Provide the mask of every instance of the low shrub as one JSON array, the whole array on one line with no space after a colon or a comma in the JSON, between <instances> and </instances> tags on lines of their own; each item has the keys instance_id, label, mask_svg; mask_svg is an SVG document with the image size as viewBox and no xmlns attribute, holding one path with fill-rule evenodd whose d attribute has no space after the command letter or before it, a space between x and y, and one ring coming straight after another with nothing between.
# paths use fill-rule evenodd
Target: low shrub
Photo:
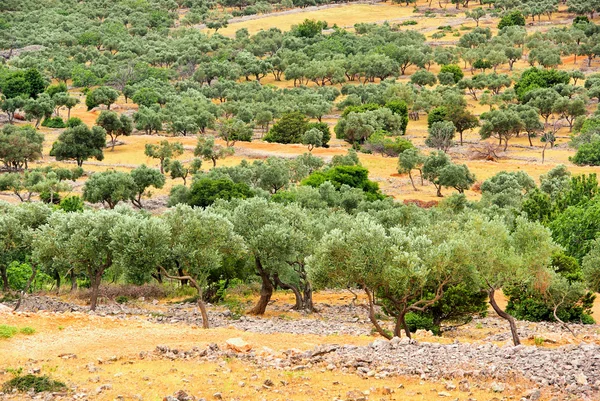
<instances>
[{"instance_id":1,"label":"low shrub","mask_svg":"<svg viewBox=\"0 0 600 401\"><path fill-rule=\"evenodd\" d=\"M36 331L34 328L30 327L27 326L20 329L20 333L23 334L28 335L32 335L36 333Z\"/></svg>"},{"instance_id":2,"label":"low shrub","mask_svg":"<svg viewBox=\"0 0 600 401\"><path fill-rule=\"evenodd\" d=\"M14 391L25 392L32 390L36 393L45 392L54 392L64 390L66 389L66 385L62 382L51 379L50 377L45 375L41 376L29 374L22 376L17 376L3 384L2 390L7 393Z\"/></svg>"},{"instance_id":3,"label":"low shrub","mask_svg":"<svg viewBox=\"0 0 600 401\"><path fill-rule=\"evenodd\" d=\"M405 319L407 325L410 331L414 333L418 330L427 330L431 332L436 335L440 335L440 328L435 326L431 317L420 315L416 313L410 312L406 314Z\"/></svg>"},{"instance_id":4,"label":"low shrub","mask_svg":"<svg viewBox=\"0 0 600 401\"><path fill-rule=\"evenodd\" d=\"M41 125L44 127L51 128L65 128L66 126L62 118L57 116L58 117L52 117L44 119Z\"/></svg>"},{"instance_id":5,"label":"low shrub","mask_svg":"<svg viewBox=\"0 0 600 401\"><path fill-rule=\"evenodd\" d=\"M7 339L8 339L14 336L19 331L17 327L10 326L6 325L0 325L0 338Z\"/></svg>"}]
</instances>

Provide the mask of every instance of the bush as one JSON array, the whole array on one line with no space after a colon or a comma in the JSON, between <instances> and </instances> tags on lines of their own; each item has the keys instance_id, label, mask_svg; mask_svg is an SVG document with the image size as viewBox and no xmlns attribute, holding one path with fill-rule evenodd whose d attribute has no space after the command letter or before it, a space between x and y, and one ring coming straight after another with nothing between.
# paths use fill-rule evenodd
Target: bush
<instances>
[{"instance_id":1,"label":"bush","mask_svg":"<svg viewBox=\"0 0 600 401\"><path fill-rule=\"evenodd\" d=\"M273 125L264 139L266 141L286 144L297 143L301 143L302 136L307 130L309 122L307 117L303 114L299 112L291 112L283 115L279 121Z\"/></svg>"},{"instance_id":2,"label":"bush","mask_svg":"<svg viewBox=\"0 0 600 401\"><path fill-rule=\"evenodd\" d=\"M452 73L454 77L454 83L458 83L464 76L464 74L462 70L458 65L452 64L449 64L441 66L440 70L440 74L445 73Z\"/></svg>"},{"instance_id":3,"label":"bush","mask_svg":"<svg viewBox=\"0 0 600 401\"><path fill-rule=\"evenodd\" d=\"M55 117L45 118L41 124L43 127L52 128L64 128L67 126L66 125L62 118L58 116Z\"/></svg>"},{"instance_id":4,"label":"bush","mask_svg":"<svg viewBox=\"0 0 600 401\"><path fill-rule=\"evenodd\" d=\"M440 328L435 326L434 326L432 317L424 316L411 312L410 312L405 315L405 320L409 329L409 331L414 333L418 330L427 330L431 332L436 335L440 335Z\"/></svg>"},{"instance_id":5,"label":"bush","mask_svg":"<svg viewBox=\"0 0 600 401\"><path fill-rule=\"evenodd\" d=\"M553 69L547 69L529 68L522 73L520 79L513 85L518 98L521 102L527 93L535 89L542 88L551 88L559 84L569 84L571 79L569 75L566 71L560 71Z\"/></svg>"},{"instance_id":6,"label":"bush","mask_svg":"<svg viewBox=\"0 0 600 401\"><path fill-rule=\"evenodd\" d=\"M7 272L9 287L17 291L21 291L25 289L26 284L32 273L32 267L27 263L21 263L18 261L12 261L7 268Z\"/></svg>"},{"instance_id":7,"label":"bush","mask_svg":"<svg viewBox=\"0 0 600 401\"><path fill-rule=\"evenodd\" d=\"M119 304L124 304L130 301L128 297L123 295L120 295L115 298L115 302Z\"/></svg>"},{"instance_id":8,"label":"bush","mask_svg":"<svg viewBox=\"0 0 600 401\"><path fill-rule=\"evenodd\" d=\"M224 178L220 179L201 178L195 181L191 187L188 196L187 203L192 206L206 207L211 205L218 199L230 200L235 198L246 199L254 196L254 194L248 185L244 183L235 183L229 179Z\"/></svg>"},{"instance_id":9,"label":"bush","mask_svg":"<svg viewBox=\"0 0 600 401\"><path fill-rule=\"evenodd\" d=\"M447 109L441 106L433 109L428 113L427 122L430 129L432 125L437 122L441 122L446 121L447 117Z\"/></svg>"},{"instance_id":10,"label":"bush","mask_svg":"<svg viewBox=\"0 0 600 401\"><path fill-rule=\"evenodd\" d=\"M535 322L546 321L555 321L552 308L548 306L541 297L541 295L529 289L523 285L516 285L512 286L507 286L502 290L509 299L506 309L506 312L518 319ZM558 309L557 314L560 319L565 322L589 322L591 317L590 314L595 298L594 293L588 292L577 304L563 305Z\"/></svg>"},{"instance_id":11,"label":"bush","mask_svg":"<svg viewBox=\"0 0 600 401\"><path fill-rule=\"evenodd\" d=\"M398 25L403 26L417 25L418 23L417 21L413 20L406 20L408 21L404 21Z\"/></svg>"},{"instance_id":12,"label":"bush","mask_svg":"<svg viewBox=\"0 0 600 401\"><path fill-rule=\"evenodd\" d=\"M5 383L2 388L3 392L9 393L14 391L25 392L32 390L36 393L45 392L54 392L61 391L66 389L66 385L62 382L53 380L48 376L40 376L29 374L22 376L17 376Z\"/></svg>"},{"instance_id":13,"label":"bush","mask_svg":"<svg viewBox=\"0 0 600 401\"><path fill-rule=\"evenodd\" d=\"M82 120L80 118L76 117L72 117L67 120L66 125L67 128L72 128L76 126L82 125L84 124Z\"/></svg>"},{"instance_id":14,"label":"bush","mask_svg":"<svg viewBox=\"0 0 600 401\"><path fill-rule=\"evenodd\" d=\"M325 171L317 171L313 173L308 177L302 181L301 185L308 185L317 188L328 180L338 191L344 185L354 188L360 189L364 191L367 199L372 200L384 199L386 197L380 192L378 183L368 180L368 170L361 166L352 166L340 165Z\"/></svg>"},{"instance_id":15,"label":"bush","mask_svg":"<svg viewBox=\"0 0 600 401\"><path fill-rule=\"evenodd\" d=\"M575 155L569 158L574 164L582 166L583 165L596 166L600 166L600 140L596 140L589 143L582 144L578 149Z\"/></svg>"},{"instance_id":16,"label":"bush","mask_svg":"<svg viewBox=\"0 0 600 401\"><path fill-rule=\"evenodd\" d=\"M498 25L499 30L505 27L512 26L525 26L526 24L525 18L519 10L515 10L507 14L502 17Z\"/></svg>"},{"instance_id":17,"label":"bush","mask_svg":"<svg viewBox=\"0 0 600 401\"><path fill-rule=\"evenodd\" d=\"M345 108L342 114L342 117L346 117L349 114L353 112L356 113L360 113L368 111L372 111L380 108L382 107L378 104L374 103L365 103L367 104L363 104L355 106L349 106Z\"/></svg>"},{"instance_id":18,"label":"bush","mask_svg":"<svg viewBox=\"0 0 600 401\"><path fill-rule=\"evenodd\" d=\"M76 195L72 195L61 200L59 204L60 209L66 212L76 212L83 211L84 207L83 201L80 197Z\"/></svg>"},{"instance_id":19,"label":"bush","mask_svg":"<svg viewBox=\"0 0 600 401\"><path fill-rule=\"evenodd\" d=\"M387 133L384 131L378 131L371 135L363 147L363 152L366 151L379 153L385 156L396 157L405 150L415 146L407 139L397 137L393 139L386 137Z\"/></svg>"}]
</instances>

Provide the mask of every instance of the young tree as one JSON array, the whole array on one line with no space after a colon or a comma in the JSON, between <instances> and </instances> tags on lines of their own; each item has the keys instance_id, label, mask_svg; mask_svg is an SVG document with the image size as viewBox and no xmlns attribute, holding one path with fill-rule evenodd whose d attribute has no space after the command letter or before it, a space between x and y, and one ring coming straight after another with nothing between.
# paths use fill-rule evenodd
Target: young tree
<instances>
[{"instance_id":1,"label":"young tree","mask_svg":"<svg viewBox=\"0 0 600 401\"><path fill-rule=\"evenodd\" d=\"M456 129L454 125L451 121L439 121L435 122L430 126L428 135L425 142L427 146L441 150L447 152L450 147L454 145L454 141L453 139L455 135Z\"/></svg>"},{"instance_id":2,"label":"young tree","mask_svg":"<svg viewBox=\"0 0 600 401\"><path fill-rule=\"evenodd\" d=\"M18 127L11 125L7 125L0 130L0 160L4 165L6 169L17 171L23 169L28 169L28 164L41 158L44 139L44 135L40 133L31 126L26 126Z\"/></svg>"},{"instance_id":3,"label":"young tree","mask_svg":"<svg viewBox=\"0 0 600 401\"><path fill-rule=\"evenodd\" d=\"M37 99L28 99L25 103L23 107L23 111L25 111L25 116L27 120L35 120L35 127L37 128L42 120L51 116L55 106L54 102L47 93L41 93Z\"/></svg>"},{"instance_id":4,"label":"young tree","mask_svg":"<svg viewBox=\"0 0 600 401\"><path fill-rule=\"evenodd\" d=\"M104 159L103 149L106 145L106 131L101 127L95 126L90 130L84 123L71 128L68 128L60 134L57 141L53 143L50 155L54 157L59 161L74 159L80 168L84 161L92 157L100 161Z\"/></svg>"},{"instance_id":5,"label":"young tree","mask_svg":"<svg viewBox=\"0 0 600 401\"><path fill-rule=\"evenodd\" d=\"M156 134L163 129L162 124L162 116L160 112L160 108L158 106L154 107L149 107L141 106L135 114L133 115L133 119L136 125L136 129L144 131L147 135Z\"/></svg>"},{"instance_id":6,"label":"young tree","mask_svg":"<svg viewBox=\"0 0 600 401\"><path fill-rule=\"evenodd\" d=\"M529 92L525 95L524 100L526 104L536 108L540 114L545 120L545 124L548 125L548 120L550 116L555 111L554 104L560 99L560 95L553 89L549 88L539 88L541 89L536 89Z\"/></svg>"},{"instance_id":7,"label":"young tree","mask_svg":"<svg viewBox=\"0 0 600 401\"><path fill-rule=\"evenodd\" d=\"M486 16L487 15L487 11L480 7L470 10L465 11L465 17L473 19L476 23L476 25L478 28L480 19Z\"/></svg>"},{"instance_id":8,"label":"young tree","mask_svg":"<svg viewBox=\"0 0 600 401\"><path fill-rule=\"evenodd\" d=\"M465 244L459 240L450 240L434 245L431 240L424 235L408 233L399 228L392 228L388 234L384 227L367 218L356 218L345 230L335 229L325 235L314 254L309 260L313 280L320 286L348 287L357 285L366 293L369 307L369 317L377 332L385 338L400 337L401 331L405 331L407 337L412 337L404 316L409 312L423 312L443 297L445 287L459 281L466 269L460 255ZM385 330L378 321L374 309L376 296L383 306L383 311L395 319L394 329L391 333ZM422 289L429 286L434 290L430 297L422 297Z\"/></svg>"},{"instance_id":9,"label":"young tree","mask_svg":"<svg viewBox=\"0 0 600 401\"><path fill-rule=\"evenodd\" d=\"M114 89L110 87L103 86L89 92L86 98L86 104L88 111L100 105L106 105L108 110L110 110L110 106L115 103L118 97L118 92Z\"/></svg>"},{"instance_id":10,"label":"young tree","mask_svg":"<svg viewBox=\"0 0 600 401\"><path fill-rule=\"evenodd\" d=\"M464 131L470 130L475 128L479 126L479 119L464 107L457 105L446 105L447 113L446 119L451 122L460 136L460 145L463 146L463 135Z\"/></svg>"},{"instance_id":11,"label":"young tree","mask_svg":"<svg viewBox=\"0 0 600 401\"><path fill-rule=\"evenodd\" d=\"M440 179L441 171L446 167L452 163L449 157L445 152L441 151L433 151L426 157L424 161L422 173L424 178L431 182L435 187L437 191L437 196L442 197L441 189L444 184Z\"/></svg>"},{"instance_id":12,"label":"young tree","mask_svg":"<svg viewBox=\"0 0 600 401\"><path fill-rule=\"evenodd\" d=\"M524 125L522 120L517 112L509 110L494 110L489 112L484 113L480 116L483 121L483 123L480 129L480 135L482 139L487 139L493 136L498 138L500 145L505 142L504 151L506 151L508 146L508 141L522 130Z\"/></svg>"},{"instance_id":13,"label":"young tree","mask_svg":"<svg viewBox=\"0 0 600 401\"><path fill-rule=\"evenodd\" d=\"M200 169L202 165L202 159L194 158L189 166L184 166L180 161L176 160L171 161L165 168L165 172L169 172L171 179L182 178L184 187L186 185L187 177L191 174L196 174Z\"/></svg>"},{"instance_id":14,"label":"young tree","mask_svg":"<svg viewBox=\"0 0 600 401\"><path fill-rule=\"evenodd\" d=\"M194 157L200 157L205 160L211 160L213 164L213 167L216 167L217 160L224 158L233 154L234 152L233 148L223 148L221 145L215 144L215 139L211 136L205 137L199 136L196 147L194 150Z\"/></svg>"},{"instance_id":15,"label":"young tree","mask_svg":"<svg viewBox=\"0 0 600 401\"><path fill-rule=\"evenodd\" d=\"M211 211L180 205L168 210L164 215L164 219L169 228L170 234L167 260L159 265L162 274L169 278L189 282L198 292L198 306L202 314L204 328L209 328L209 318L203 300L203 294L209 275L226 263L227 259L237 259L245 253L244 239L235 233L233 225L226 218Z\"/></svg>"},{"instance_id":16,"label":"young tree","mask_svg":"<svg viewBox=\"0 0 600 401\"><path fill-rule=\"evenodd\" d=\"M400 153L398 157L398 171L401 175L407 173L408 175L414 190L417 191L412 175L412 170L418 169L421 177L421 185L423 185L423 177L422 168L425 158L420 152L417 148L409 148Z\"/></svg>"},{"instance_id":17,"label":"young tree","mask_svg":"<svg viewBox=\"0 0 600 401\"><path fill-rule=\"evenodd\" d=\"M115 147L117 138L122 135L127 136L131 135L133 128L133 123L131 119L124 114L120 116L116 113L112 111L102 111L96 120L96 124L104 129L111 138L111 149L113 152Z\"/></svg>"},{"instance_id":18,"label":"young tree","mask_svg":"<svg viewBox=\"0 0 600 401\"><path fill-rule=\"evenodd\" d=\"M16 97L4 99L0 98L0 109L6 113L8 118L8 123L13 125L15 115L17 111L25 106L26 102L22 97Z\"/></svg>"},{"instance_id":19,"label":"young tree","mask_svg":"<svg viewBox=\"0 0 600 401\"><path fill-rule=\"evenodd\" d=\"M244 122L237 118L230 118L220 122L217 128L218 136L225 141L228 148L234 146L236 141L243 141L248 142L252 141L253 131L252 127Z\"/></svg>"},{"instance_id":20,"label":"young tree","mask_svg":"<svg viewBox=\"0 0 600 401\"><path fill-rule=\"evenodd\" d=\"M91 296L90 303L90 308L93 312L97 306L99 289L104 273L112 266L114 258L113 243L110 233L120 220L122 216L117 212L110 210L95 211L85 210L79 213L54 213L50 218L47 225L41 226L36 235L32 246L36 251L36 259L45 264L52 264L58 260L69 265L74 271L85 273L90 281Z\"/></svg>"},{"instance_id":21,"label":"young tree","mask_svg":"<svg viewBox=\"0 0 600 401\"><path fill-rule=\"evenodd\" d=\"M315 128L311 128L304 133L302 137L302 143L308 146L309 153L313 151L314 147L318 147L322 146L323 142L323 133L319 129Z\"/></svg>"},{"instance_id":22,"label":"young tree","mask_svg":"<svg viewBox=\"0 0 600 401\"><path fill-rule=\"evenodd\" d=\"M141 209L143 206L141 200L142 197L150 186L159 189L163 187L165 183L165 177L158 170L149 168L144 164L142 165L132 170L130 174L133 180L135 187L134 193L130 200L135 206Z\"/></svg>"},{"instance_id":23,"label":"young tree","mask_svg":"<svg viewBox=\"0 0 600 401\"><path fill-rule=\"evenodd\" d=\"M152 158L158 159L160 162L160 173L164 174L166 164L170 159L175 158L183 154L184 151L183 144L179 142L170 143L168 140L164 140L157 144L145 144L145 155Z\"/></svg>"},{"instance_id":24,"label":"young tree","mask_svg":"<svg viewBox=\"0 0 600 401\"><path fill-rule=\"evenodd\" d=\"M441 185L447 187L454 187L461 195L466 190L470 189L476 180L474 174L473 175L465 164L460 165L451 163L440 170L438 180Z\"/></svg>"},{"instance_id":25,"label":"young tree","mask_svg":"<svg viewBox=\"0 0 600 401\"><path fill-rule=\"evenodd\" d=\"M573 98L565 97L561 97L554 102L553 107L553 112L557 114L566 121L569 126L569 131L573 131L573 125L577 117L583 116L587 114L586 104L583 98L578 96Z\"/></svg>"}]
</instances>

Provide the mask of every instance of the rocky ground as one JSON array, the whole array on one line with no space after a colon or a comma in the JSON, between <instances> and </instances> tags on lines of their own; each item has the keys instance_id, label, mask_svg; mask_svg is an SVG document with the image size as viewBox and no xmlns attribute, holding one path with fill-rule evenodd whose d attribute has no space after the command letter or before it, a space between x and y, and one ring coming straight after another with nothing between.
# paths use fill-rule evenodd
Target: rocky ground
<instances>
[{"instance_id":1,"label":"rocky ground","mask_svg":"<svg viewBox=\"0 0 600 401\"><path fill-rule=\"evenodd\" d=\"M518 322L519 333L525 344L514 348L510 343L510 333L505 322L492 316L476 319L467 325L445 332L443 337L433 337L430 332L418 331L414 339L396 338L389 341L371 337L371 326L362 305L319 303L319 313L309 315L290 311L287 303L275 300L269 307L269 317L240 316L223 307L209 306L211 330L225 330L240 337L286 335L328 339L308 349L298 349L294 343L273 348L240 339L216 336L219 341L209 343L205 346L184 347L155 343L155 348L147 348L152 341L145 342L133 355L111 356L86 363L84 371L95 373L97 364L125 359L121 364L131 364L181 361L209 366L235 360L243 365L266 371L298 373L310 372L348 375L359 379L381 381L410 377L429 383L436 383L435 394L422 399L435 399L449 397L453 399L476 400L475 391L487 391L489 400L516 399L536 400L541 399L600 399L600 326L573 325L574 336L557 324ZM21 311L15 315L10 312L10 302L0 307L0 315L13 317L42 315L66 318L73 316L89 318L101 322L105 319L127 325L144 321L158 328L200 327L202 321L195 305L188 303L160 303L156 301L138 301L126 304L105 303L92 313L84 306L47 296L32 296L25 299ZM111 384L102 384L99 379L95 391L74 384L67 393L38 395L0 394L0 400L43 399L109 399L102 396ZM333 400L393 400L392 389L380 387L377 398L358 390L339 391ZM179 390L174 393L139 399L196 400L202 399ZM228 398L216 391L206 399L255 399L251 398ZM270 381L258 387L270 390L282 384ZM75 352L58 355L63 360L78 358ZM347 338L365 339L355 344L348 344ZM27 365L32 369L40 364L30 361Z\"/></svg>"}]
</instances>

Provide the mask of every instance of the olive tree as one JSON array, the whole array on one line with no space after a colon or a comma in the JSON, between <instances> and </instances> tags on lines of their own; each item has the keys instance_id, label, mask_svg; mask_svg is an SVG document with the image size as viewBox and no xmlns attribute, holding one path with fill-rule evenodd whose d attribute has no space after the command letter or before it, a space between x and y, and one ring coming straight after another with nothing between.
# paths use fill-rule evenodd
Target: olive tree
<instances>
[{"instance_id":1,"label":"olive tree","mask_svg":"<svg viewBox=\"0 0 600 401\"><path fill-rule=\"evenodd\" d=\"M386 338L399 337L403 329L407 337L411 336L405 317L408 312L414 311L423 312L443 297L445 287L459 281L467 265L461 259L466 245L459 237L442 241L436 244L425 235L406 231L400 228L392 228L388 233L383 226L364 216L359 216L345 230L335 229L324 236L313 256L309 258L311 276L317 285L344 287L357 284L367 295L370 320L379 334ZM392 333L388 332L378 321L375 313L376 297L381 303L385 313L396 318ZM423 296L422 289L427 286L433 287L433 294L429 297Z\"/></svg>"},{"instance_id":2,"label":"olive tree","mask_svg":"<svg viewBox=\"0 0 600 401\"><path fill-rule=\"evenodd\" d=\"M111 150L114 151L116 141L119 136L130 136L133 130L133 122L128 116L124 114L120 116L116 113L111 111L102 111L96 120L96 124L104 129L111 139Z\"/></svg>"},{"instance_id":3,"label":"olive tree","mask_svg":"<svg viewBox=\"0 0 600 401\"><path fill-rule=\"evenodd\" d=\"M74 159L80 168L84 161L92 157L100 161L104 159L103 149L106 145L106 131L101 127L95 126L90 130L84 123L71 128L68 128L59 135L58 140L54 142L50 151L50 156L54 157L59 161Z\"/></svg>"},{"instance_id":4,"label":"olive tree","mask_svg":"<svg viewBox=\"0 0 600 401\"><path fill-rule=\"evenodd\" d=\"M91 296L90 307L92 311L96 309L98 300L99 289L104 273L112 266L114 258L113 243L111 232L112 228L116 226L122 216L117 211L105 210L96 211L86 210L79 213L67 213L59 212L53 213L49 219L48 224L41 227L33 245L42 263L51 263L59 258L69 265L78 272L85 273L90 281Z\"/></svg>"},{"instance_id":5,"label":"olive tree","mask_svg":"<svg viewBox=\"0 0 600 401\"><path fill-rule=\"evenodd\" d=\"M145 155L152 158L158 159L160 162L160 170L161 174L164 174L166 164L171 158L175 158L183 154L184 151L183 144L179 142L172 143L167 140L163 140L158 144L145 144Z\"/></svg>"},{"instance_id":6,"label":"olive tree","mask_svg":"<svg viewBox=\"0 0 600 401\"><path fill-rule=\"evenodd\" d=\"M130 174L113 170L108 170L101 172L95 173L85 182L83 190L83 200L93 203L101 203L113 210L119 202L131 200L136 193L136 186L134 180Z\"/></svg>"},{"instance_id":7,"label":"olive tree","mask_svg":"<svg viewBox=\"0 0 600 401\"><path fill-rule=\"evenodd\" d=\"M166 277L183 281L187 281L198 291L198 306L202 315L204 328L209 328L209 319L203 300L203 293L209 274L223 265L226 259L240 257L246 251L243 238L234 231L233 224L226 218L212 211L198 208L194 209L185 205L179 205L168 210L163 217L169 230L167 259L160 265L160 270Z\"/></svg>"}]
</instances>

